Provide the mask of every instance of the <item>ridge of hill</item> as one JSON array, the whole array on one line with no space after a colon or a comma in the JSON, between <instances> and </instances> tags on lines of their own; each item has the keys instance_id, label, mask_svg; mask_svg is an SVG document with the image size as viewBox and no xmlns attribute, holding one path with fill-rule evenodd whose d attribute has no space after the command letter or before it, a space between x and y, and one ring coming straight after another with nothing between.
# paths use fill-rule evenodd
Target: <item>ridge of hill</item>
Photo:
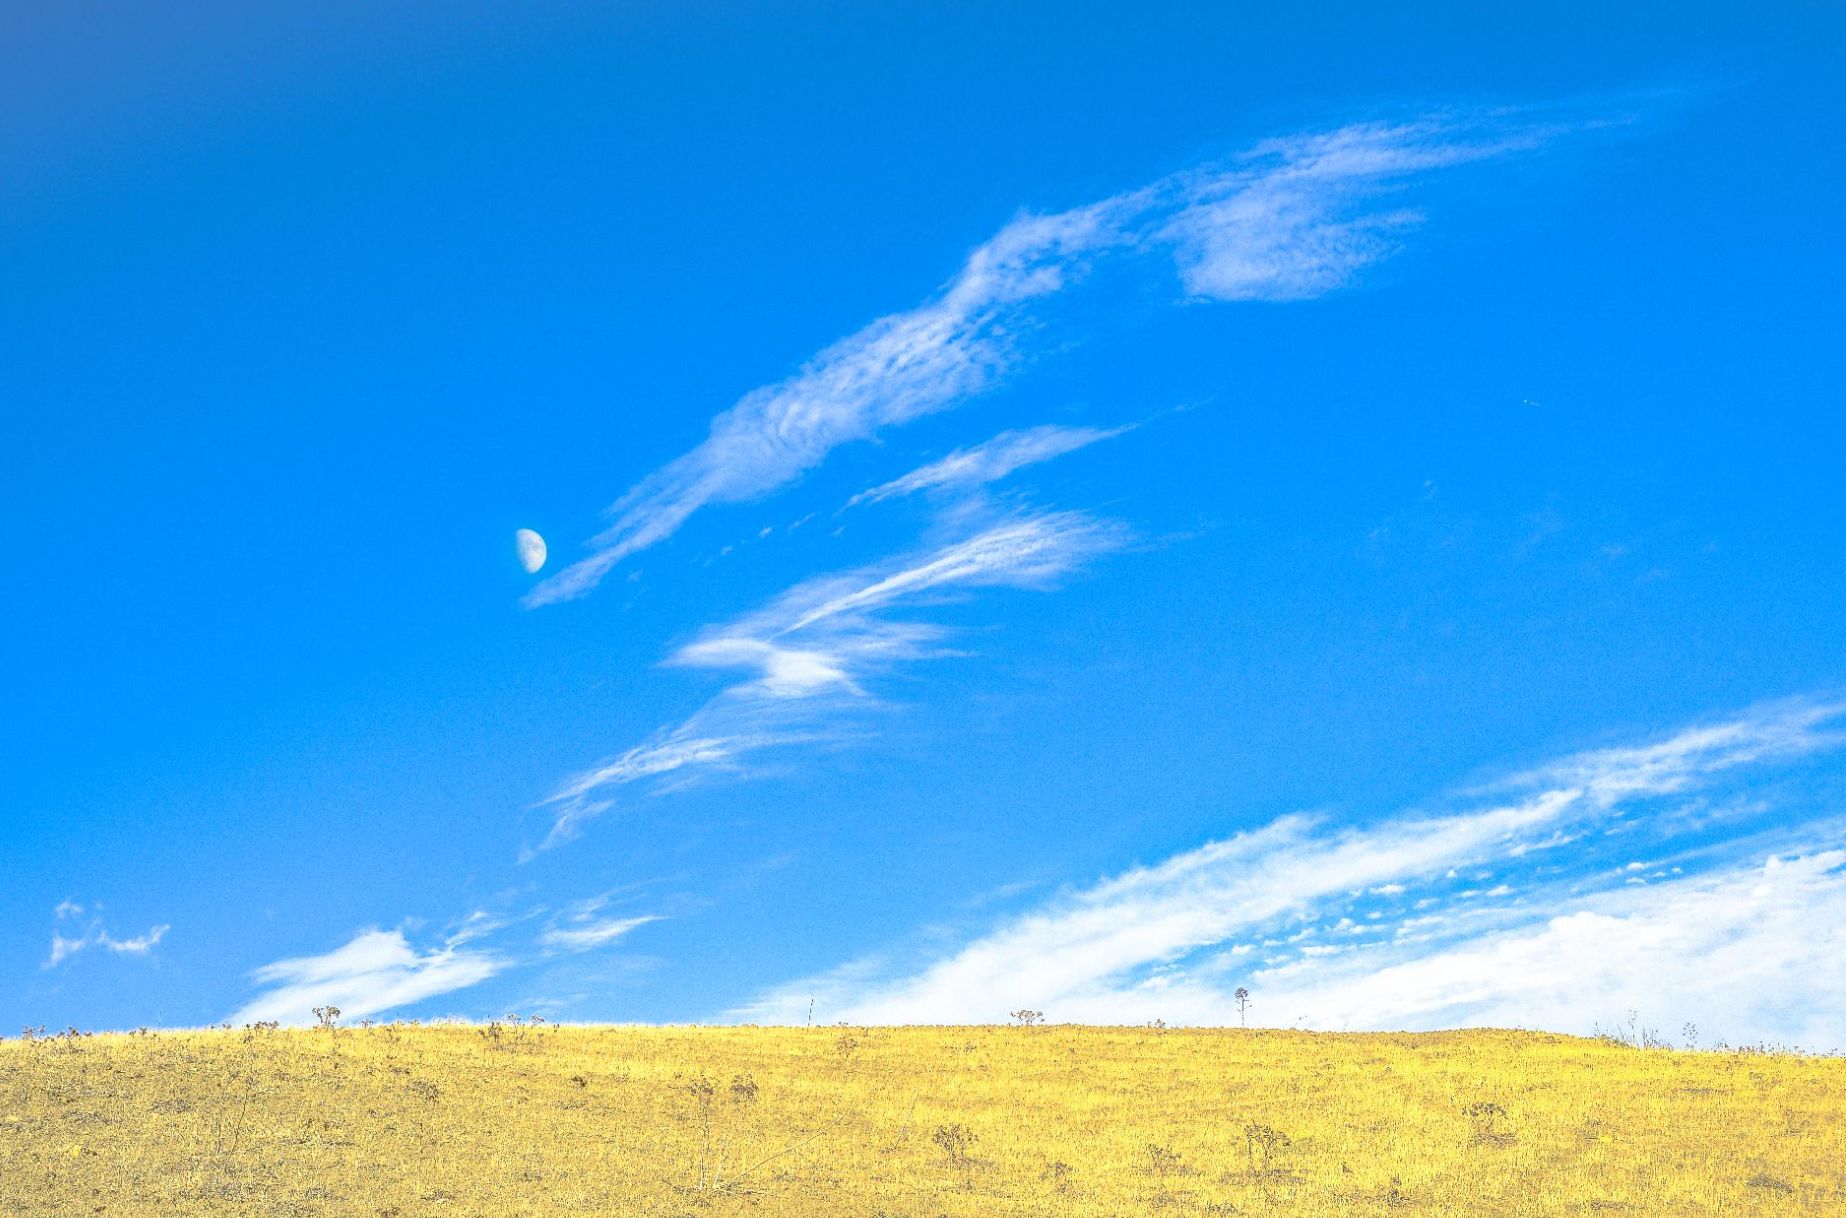
<instances>
[{"instance_id":1,"label":"ridge of hill","mask_svg":"<svg viewBox=\"0 0 1846 1218\"><path fill-rule=\"evenodd\" d=\"M755 1215L765 1218L1100 1218L1117 1215L1813 1215L1846 1213L1846 1059L1765 1052L1685 1052L1540 1033L1333 1034L1270 1030L1076 1027L592 1027L513 1022L59 1036L0 1041L0 1218L88 1215L324 1215L330 1218Z\"/></svg>"}]
</instances>

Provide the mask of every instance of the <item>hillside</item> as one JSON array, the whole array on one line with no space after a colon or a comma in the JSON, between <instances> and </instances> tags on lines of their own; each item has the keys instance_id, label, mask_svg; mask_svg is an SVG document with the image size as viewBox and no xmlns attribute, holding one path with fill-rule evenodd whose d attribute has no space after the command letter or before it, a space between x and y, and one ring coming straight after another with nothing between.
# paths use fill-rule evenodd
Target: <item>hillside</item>
<instances>
[{"instance_id":1,"label":"hillside","mask_svg":"<svg viewBox=\"0 0 1846 1218\"><path fill-rule=\"evenodd\" d=\"M813 1218L1166 1215L1816 1215L1846 1213L1846 1060L1757 1053L1679 1052L1541 1034L1485 1032L1408 1035L1051 1027L749 1029L556 1027L514 1023L76 1036L0 1041L0 1215L265 1215L412 1218L441 1215L753 1215Z\"/></svg>"}]
</instances>

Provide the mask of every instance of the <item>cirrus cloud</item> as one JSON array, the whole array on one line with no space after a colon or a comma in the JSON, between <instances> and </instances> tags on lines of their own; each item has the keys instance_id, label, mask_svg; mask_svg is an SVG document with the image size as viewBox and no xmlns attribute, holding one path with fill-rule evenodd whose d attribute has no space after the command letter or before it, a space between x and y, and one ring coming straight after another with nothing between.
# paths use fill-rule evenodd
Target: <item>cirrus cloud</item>
<instances>
[{"instance_id":1,"label":"cirrus cloud","mask_svg":"<svg viewBox=\"0 0 1846 1218\"><path fill-rule=\"evenodd\" d=\"M964 403L1002 383L1029 358L1040 306L1083 283L1100 258L1169 268L1192 300L1297 301L1334 292L1391 251L1422 214L1394 200L1432 174L1532 149L1573 129L1567 124L1522 122L1517 116L1446 114L1397 123L1372 122L1263 142L1226 161L1173 174L1140 188L1059 212L1020 215L975 249L945 286L913 309L887 315L825 349L782 382L754 389L713 419L704 442L639 480L609 508L610 524L590 540L591 553L534 588L523 600L531 608L588 595L622 559L667 539L704 506L755 500L787 486L824 462L832 450Z\"/></svg>"}]
</instances>

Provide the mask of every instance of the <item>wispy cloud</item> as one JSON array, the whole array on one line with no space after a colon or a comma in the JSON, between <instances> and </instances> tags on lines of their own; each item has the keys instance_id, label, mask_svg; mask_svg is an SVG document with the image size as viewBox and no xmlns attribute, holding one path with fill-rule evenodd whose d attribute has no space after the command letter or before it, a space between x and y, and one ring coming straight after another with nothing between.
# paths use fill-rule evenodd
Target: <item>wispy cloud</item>
<instances>
[{"instance_id":1,"label":"wispy cloud","mask_svg":"<svg viewBox=\"0 0 1846 1218\"><path fill-rule=\"evenodd\" d=\"M155 925L142 935L117 939L104 926L100 906L86 907L66 899L54 909L54 925L48 957L43 966L48 969L55 967L79 952L93 948L119 955L148 956L171 928L167 924Z\"/></svg>"},{"instance_id":2,"label":"wispy cloud","mask_svg":"<svg viewBox=\"0 0 1846 1218\"><path fill-rule=\"evenodd\" d=\"M790 483L821 462L835 447L956 404L990 387L1019 357L1013 336L1028 301L1057 292L1082 271L1088 254L1121 240L1113 232L1118 200L1054 215L1021 217L979 248L944 290L918 309L883 318L820 353L790 380L753 391L714 420L703 444L644 479L612 506L613 523L590 542L596 552L538 586L525 600L532 607L579 596L593 588L621 558L663 540L705 504L751 500Z\"/></svg>"},{"instance_id":3,"label":"wispy cloud","mask_svg":"<svg viewBox=\"0 0 1846 1218\"><path fill-rule=\"evenodd\" d=\"M1405 123L1364 123L1329 132L1265 141L1235 159L1163 178L1143 188L1049 215L1021 215L976 249L944 287L912 310L886 316L819 353L790 378L752 391L714 419L703 443L638 482L610 508L611 524L589 542L592 553L534 588L524 602L535 607L585 595L624 557L660 542L707 504L750 501L793 483L838 447L962 403L1000 383L1029 357L1040 306L1082 281L1098 258L1119 257L1170 267L1192 299L1297 300L1332 292L1391 251L1421 214L1395 200L1409 185L1434 172L1535 147L1563 131L1506 118L1438 116Z\"/></svg>"},{"instance_id":4,"label":"wispy cloud","mask_svg":"<svg viewBox=\"0 0 1846 1218\"><path fill-rule=\"evenodd\" d=\"M1544 785L1576 789L1598 807L1611 807L1632 796L1669 794L1683 790L1718 773L1754 763L1846 745L1846 733L1837 722L1845 707L1825 702L1793 702L1750 716L1689 729L1659 743L1591 751L1516 775L1482 791Z\"/></svg>"},{"instance_id":5,"label":"wispy cloud","mask_svg":"<svg viewBox=\"0 0 1846 1218\"><path fill-rule=\"evenodd\" d=\"M945 630L937 624L888 616L895 609L979 587L1039 588L1127 541L1124 527L1077 511L1026 513L986 523L944 543L894 560L803 582L743 619L707 628L670 657L668 664L746 674L686 720L660 731L651 739L565 782L540 805L553 808L554 823L540 850L574 837L584 822L608 810L610 792L645 779L686 779L702 773L739 770L747 757L775 747L840 744L853 734L853 718L876 704L865 683L900 663L946 655Z\"/></svg>"},{"instance_id":6,"label":"wispy cloud","mask_svg":"<svg viewBox=\"0 0 1846 1218\"><path fill-rule=\"evenodd\" d=\"M1816 981L1845 932L1798 927L1836 928L1846 889L1838 822L1809 824L1811 840L1765 864L1764 836L1743 834L1716 850L1686 851L1678 863L1638 862L1622 852L1643 836L1656 854L1668 849L1677 802L1741 769L1838 747L1841 707L1797 702L1686 730L1646 745L1586 752L1496 785L1487 803L1444 815L1408 813L1364 827L1339 829L1295 815L1061 897L916 970L874 960L788 985L735 1014L756 1021L785 1018L819 994L832 1018L871 1023L986 1021L1021 1005L1077 1021L1219 1023L1235 1017L1229 990L1243 984L1257 992L1264 1021L1328 1027L1428 1027L1467 1023L1543 1024L1580 1030L1635 1006L1660 1016L1704 1001L1731 1021L1732 1034L1846 1043L1846 1022L1829 1015L1846 980ZM1733 982L1684 962L1713 956L1737 963L1737 976L1762 986L1753 997L1725 996Z\"/></svg>"},{"instance_id":7,"label":"wispy cloud","mask_svg":"<svg viewBox=\"0 0 1846 1218\"><path fill-rule=\"evenodd\" d=\"M659 915L638 915L626 917L598 917L611 901L609 895L605 894L574 903L564 910L539 936L538 943L542 948L567 953L580 953L607 946L625 937L638 927L660 920Z\"/></svg>"},{"instance_id":8,"label":"wispy cloud","mask_svg":"<svg viewBox=\"0 0 1846 1218\"><path fill-rule=\"evenodd\" d=\"M406 1007L565 956L610 947L644 925L661 920L658 915L601 916L616 894L607 893L551 909L543 904L511 914L477 910L451 923L447 933L419 946L405 929L362 929L345 944L323 954L280 960L258 968L249 976L262 991L229 1017L230 1022L245 1023L268 1020L297 1025L312 1023L314 1007L338 1007L344 1019L356 1019ZM516 934L515 929L537 921L540 928Z\"/></svg>"},{"instance_id":9,"label":"wispy cloud","mask_svg":"<svg viewBox=\"0 0 1846 1218\"><path fill-rule=\"evenodd\" d=\"M1131 427L1106 429L1052 425L1045 425L1027 429L1006 431L979 445L958 449L899 478L856 494L847 506L905 496L928 490L958 490L995 482L1026 466L1049 460L1126 433Z\"/></svg>"},{"instance_id":10,"label":"wispy cloud","mask_svg":"<svg viewBox=\"0 0 1846 1218\"><path fill-rule=\"evenodd\" d=\"M1181 204L1159 223L1157 234L1175 244L1182 283L1198 298L1225 301L1290 301L1318 297L1346 286L1365 267L1395 252L1403 234L1425 218L1415 208L1379 206L1380 199L1418 176L1535 147L1562 133L1559 127L1458 124L1451 118L1434 117L1403 124L1364 123L1329 132L1267 141L1256 146L1229 170L1209 170L1175 180Z\"/></svg>"},{"instance_id":11,"label":"wispy cloud","mask_svg":"<svg viewBox=\"0 0 1846 1218\"><path fill-rule=\"evenodd\" d=\"M403 931L370 929L361 932L345 945L323 955L281 960L255 970L252 979L268 989L229 1018L232 1023L271 1021L295 1025L312 1022L314 1007L337 1006L346 1019L360 1018L473 986L499 973L509 963L499 955L452 939L435 948L419 950L410 943Z\"/></svg>"},{"instance_id":12,"label":"wispy cloud","mask_svg":"<svg viewBox=\"0 0 1846 1218\"><path fill-rule=\"evenodd\" d=\"M605 946L618 940L636 928L658 919L651 916L638 916L624 919L607 919L548 930L541 937L541 944L572 952L582 952Z\"/></svg>"}]
</instances>

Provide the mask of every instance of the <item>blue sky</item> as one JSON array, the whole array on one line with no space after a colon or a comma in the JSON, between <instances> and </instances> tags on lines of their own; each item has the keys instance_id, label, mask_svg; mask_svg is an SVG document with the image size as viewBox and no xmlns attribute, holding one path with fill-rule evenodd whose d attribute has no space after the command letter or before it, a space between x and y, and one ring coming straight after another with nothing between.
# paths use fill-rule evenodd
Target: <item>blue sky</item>
<instances>
[{"instance_id":1,"label":"blue sky","mask_svg":"<svg viewBox=\"0 0 1846 1218\"><path fill-rule=\"evenodd\" d=\"M1842 16L1824 6L1685 6L1671 22L1611 5L1294 14L1223 5L543 6L192 6L180 13L68 7L0 16L0 502L17 540L1 576L0 1027L182 1025L347 1013L636 1021L994 1021L1025 1005L1056 1021L1227 1023L1245 985L1258 1023L1336 1028L1519 1025L1585 1032L1627 1018L1723 1038L1846 1047L1846 428L1841 412ZM512 545L517 527L544 534L551 559L528 577Z\"/></svg>"}]
</instances>

